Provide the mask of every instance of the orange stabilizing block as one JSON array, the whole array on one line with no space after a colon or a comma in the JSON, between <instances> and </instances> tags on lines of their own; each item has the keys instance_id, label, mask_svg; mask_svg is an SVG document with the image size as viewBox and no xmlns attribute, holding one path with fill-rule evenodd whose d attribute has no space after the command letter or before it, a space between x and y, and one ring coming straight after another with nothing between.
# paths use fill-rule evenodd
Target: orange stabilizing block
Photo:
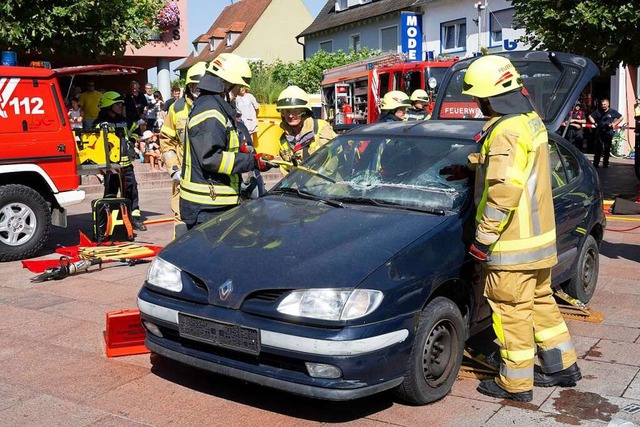
<instances>
[{"instance_id":1,"label":"orange stabilizing block","mask_svg":"<svg viewBox=\"0 0 640 427\"><path fill-rule=\"evenodd\" d=\"M119 310L106 313L106 330L105 337L107 357L113 357L149 353L151 352L144 346L145 336L145 331L141 324L140 313L138 309L130 309L128 310Z\"/></svg>"}]
</instances>

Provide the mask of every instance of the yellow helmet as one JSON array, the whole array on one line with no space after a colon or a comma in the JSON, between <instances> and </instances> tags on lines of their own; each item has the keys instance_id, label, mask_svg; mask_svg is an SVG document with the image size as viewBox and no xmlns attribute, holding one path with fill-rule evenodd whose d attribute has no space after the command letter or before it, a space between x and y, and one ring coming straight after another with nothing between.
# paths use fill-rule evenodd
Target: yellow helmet
<instances>
[{"instance_id":1,"label":"yellow helmet","mask_svg":"<svg viewBox=\"0 0 640 427\"><path fill-rule=\"evenodd\" d=\"M416 101L420 101L424 103L429 103L429 99L430 99L428 94L425 90L421 89L417 89L413 91L411 95L410 100L414 102Z\"/></svg>"},{"instance_id":2,"label":"yellow helmet","mask_svg":"<svg viewBox=\"0 0 640 427\"><path fill-rule=\"evenodd\" d=\"M309 102L308 94L304 90L297 86L291 85L284 89L279 95L278 99L276 103L276 109L279 111L285 109L304 108L312 112Z\"/></svg>"},{"instance_id":3,"label":"yellow helmet","mask_svg":"<svg viewBox=\"0 0 640 427\"><path fill-rule=\"evenodd\" d=\"M382 110L394 110L398 108L411 106L411 102L408 95L404 92L395 90L396 91L391 91L384 95L380 108Z\"/></svg>"},{"instance_id":4,"label":"yellow helmet","mask_svg":"<svg viewBox=\"0 0 640 427\"><path fill-rule=\"evenodd\" d=\"M211 61L207 67L206 71L232 84L250 87L250 82L252 75L252 73L248 63L245 59L237 55L230 53L223 53Z\"/></svg>"},{"instance_id":5,"label":"yellow helmet","mask_svg":"<svg viewBox=\"0 0 640 427\"><path fill-rule=\"evenodd\" d=\"M479 98L488 98L506 93L522 87L522 81L518 72L514 66L507 58L497 55L489 55L480 57L471 63L465 74L462 94L473 96Z\"/></svg>"},{"instance_id":6,"label":"yellow helmet","mask_svg":"<svg viewBox=\"0 0 640 427\"><path fill-rule=\"evenodd\" d=\"M206 73L207 63L202 61L195 64L188 69L186 76L186 84L195 83L199 83L202 76Z\"/></svg>"},{"instance_id":7,"label":"yellow helmet","mask_svg":"<svg viewBox=\"0 0 640 427\"><path fill-rule=\"evenodd\" d=\"M118 103L123 103L124 101L123 97L117 92L113 91L108 91L103 93L100 99L99 108L106 108Z\"/></svg>"}]
</instances>

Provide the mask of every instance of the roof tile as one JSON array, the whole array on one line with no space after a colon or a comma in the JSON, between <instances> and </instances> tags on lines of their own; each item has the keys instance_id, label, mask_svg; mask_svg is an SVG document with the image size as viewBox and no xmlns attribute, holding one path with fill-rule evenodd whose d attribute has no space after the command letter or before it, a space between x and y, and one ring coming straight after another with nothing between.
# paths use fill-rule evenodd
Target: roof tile
<instances>
[{"instance_id":1,"label":"roof tile","mask_svg":"<svg viewBox=\"0 0 640 427\"><path fill-rule=\"evenodd\" d=\"M351 23L361 21L365 19L390 13L402 10L407 10L416 5L425 3L425 0L374 0L370 3L350 8L344 11L338 12L335 11L335 0L328 0L323 8L310 26L305 29L299 36L305 36Z\"/></svg>"}]
</instances>

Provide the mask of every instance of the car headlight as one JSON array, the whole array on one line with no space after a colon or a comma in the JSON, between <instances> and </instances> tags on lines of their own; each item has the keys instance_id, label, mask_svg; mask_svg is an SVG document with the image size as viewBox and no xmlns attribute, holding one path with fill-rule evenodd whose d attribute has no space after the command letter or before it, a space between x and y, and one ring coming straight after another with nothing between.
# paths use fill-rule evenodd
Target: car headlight
<instances>
[{"instance_id":1,"label":"car headlight","mask_svg":"<svg viewBox=\"0 0 640 427\"><path fill-rule=\"evenodd\" d=\"M147 275L147 282L152 285L174 292L178 292L182 291L181 270L170 263L156 256L149 269Z\"/></svg>"},{"instance_id":2,"label":"car headlight","mask_svg":"<svg viewBox=\"0 0 640 427\"><path fill-rule=\"evenodd\" d=\"M321 289L297 290L288 294L277 307L277 311L284 314L295 316L328 320L350 320L360 318L374 311L380 304L383 298L382 292L375 290L358 289L352 290L330 289Z\"/></svg>"}]
</instances>

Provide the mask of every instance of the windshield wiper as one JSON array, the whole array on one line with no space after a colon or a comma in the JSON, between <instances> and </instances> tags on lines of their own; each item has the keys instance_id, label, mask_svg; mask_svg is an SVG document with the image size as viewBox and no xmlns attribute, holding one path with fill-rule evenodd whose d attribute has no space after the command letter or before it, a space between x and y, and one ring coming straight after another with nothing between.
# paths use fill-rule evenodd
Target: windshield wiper
<instances>
[{"instance_id":1,"label":"windshield wiper","mask_svg":"<svg viewBox=\"0 0 640 427\"><path fill-rule=\"evenodd\" d=\"M373 206L389 207L418 212L427 213L440 216L445 216L445 210L441 209L435 209L413 206L409 206L405 205L400 202L396 202L366 197L341 197L340 200L349 203L357 203L375 205Z\"/></svg>"},{"instance_id":2,"label":"windshield wiper","mask_svg":"<svg viewBox=\"0 0 640 427\"><path fill-rule=\"evenodd\" d=\"M275 194L294 194L302 198L312 200L320 201L330 206L340 208L347 208L342 202L330 199L320 197L314 194L297 188L289 187L281 187L273 189L268 193Z\"/></svg>"}]
</instances>

